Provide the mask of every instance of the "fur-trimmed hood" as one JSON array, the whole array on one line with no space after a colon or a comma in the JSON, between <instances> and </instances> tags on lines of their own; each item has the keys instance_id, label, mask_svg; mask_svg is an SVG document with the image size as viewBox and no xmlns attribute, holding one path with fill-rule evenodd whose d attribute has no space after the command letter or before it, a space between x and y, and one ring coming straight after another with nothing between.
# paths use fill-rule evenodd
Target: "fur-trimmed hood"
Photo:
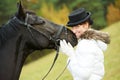
<instances>
[{"instance_id":1,"label":"fur-trimmed hood","mask_svg":"<svg viewBox=\"0 0 120 80\"><path fill-rule=\"evenodd\" d=\"M81 39L89 39L100 40L107 44L111 43L110 42L110 37L108 33L106 32L104 32L92 29L88 29L85 33L84 31L84 34L81 35Z\"/></svg>"}]
</instances>

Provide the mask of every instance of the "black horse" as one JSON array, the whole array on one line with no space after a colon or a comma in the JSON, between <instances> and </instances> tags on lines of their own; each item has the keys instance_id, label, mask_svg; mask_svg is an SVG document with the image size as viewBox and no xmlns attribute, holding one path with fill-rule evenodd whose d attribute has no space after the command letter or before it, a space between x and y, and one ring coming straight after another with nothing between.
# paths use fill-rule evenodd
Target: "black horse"
<instances>
[{"instance_id":1,"label":"black horse","mask_svg":"<svg viewBox=\"0 0 120 80\"><path fill-rule=\"evenodd\" d=\"M36 16L36 14L30 11L24 10L22 7L21 3L19 3L18 6L18 10L14 16L0 29L0 80L18 80L20 75L21 70L24 62L27 56L31 53L36 50L47 49L55 49L57 48L56 45L59 45L59 40L61 39L65 39L71 43L74 47L77 43L77 40L75 35L73 32L66 28L49 21L43 18Z\"/></svg>"}]
</instances>

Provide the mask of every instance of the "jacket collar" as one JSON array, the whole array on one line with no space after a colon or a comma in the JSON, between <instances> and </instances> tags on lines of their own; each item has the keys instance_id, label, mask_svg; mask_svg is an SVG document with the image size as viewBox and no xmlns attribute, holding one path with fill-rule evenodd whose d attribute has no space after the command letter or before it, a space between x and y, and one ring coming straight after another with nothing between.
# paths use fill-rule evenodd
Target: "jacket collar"
<instances>
[{"instance_id":1,"label":"jacket collar","mask_svg":"<svg viewBox=\"0 0 120 80\"><path fill-rule=\"evenodd\" d=\"M106 32L104 32L92 29L88 29L85 33L84 31L84 35L83 33L80 38L83 39L89 39L100 40L105 43L108 44L110 43L110 37L108 33Z\"/></svg>"}]
</instances>

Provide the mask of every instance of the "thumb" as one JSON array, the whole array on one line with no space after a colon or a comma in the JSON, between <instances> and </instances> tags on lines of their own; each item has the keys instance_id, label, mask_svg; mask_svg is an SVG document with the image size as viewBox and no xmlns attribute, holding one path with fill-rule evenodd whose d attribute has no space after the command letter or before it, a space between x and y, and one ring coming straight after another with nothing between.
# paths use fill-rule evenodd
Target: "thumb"
<instances>
[{"instance_id":1,"label":"thumb","mask_svg":"<svg viewBox=\"0 0 120 80\"><path fill-rule=\"evenodd\" d=\"M68 46L72 49L73 49L73 46L69 43L71 42L68 42Z\"/></svg>"}]
</instances>

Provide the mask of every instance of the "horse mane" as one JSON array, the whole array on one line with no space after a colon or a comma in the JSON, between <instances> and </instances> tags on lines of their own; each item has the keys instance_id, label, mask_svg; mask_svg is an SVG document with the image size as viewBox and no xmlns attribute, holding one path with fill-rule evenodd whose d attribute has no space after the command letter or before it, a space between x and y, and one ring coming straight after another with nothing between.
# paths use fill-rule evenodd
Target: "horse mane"
<instances>
[{"instance_id":1,"label":"horse mane","mask_svg":"<svg viewBox=\"0 0 120 80\"><path fill-rule=\"evenodd\" d=\"M1 48L2 44L4 44L6 40L7 40L13 36L16 35L16 29L12 27L10 23L13 23L8 21L9 22L5 24L0 27L0 46Z\"/></svg>"},{"instance_id":2,"label":"horse mane","mask_svg":"<svg viewBox=\"0 0 120 80\"><path fill-rule=\"evenodd\" d=\"M12 19L14 16L11 17L11 19L7 23L0 26L0 48L2 44L4 44L6 40L7 40L16 34L16 30L15 27L13 25L16 23L14 21L12 21ZM32 14L33 15L37 14L34 11L25 9L24 11L25 11L25 13ZM15 16L17 16L15 15Z\"/></svg>"}]
</instances>

